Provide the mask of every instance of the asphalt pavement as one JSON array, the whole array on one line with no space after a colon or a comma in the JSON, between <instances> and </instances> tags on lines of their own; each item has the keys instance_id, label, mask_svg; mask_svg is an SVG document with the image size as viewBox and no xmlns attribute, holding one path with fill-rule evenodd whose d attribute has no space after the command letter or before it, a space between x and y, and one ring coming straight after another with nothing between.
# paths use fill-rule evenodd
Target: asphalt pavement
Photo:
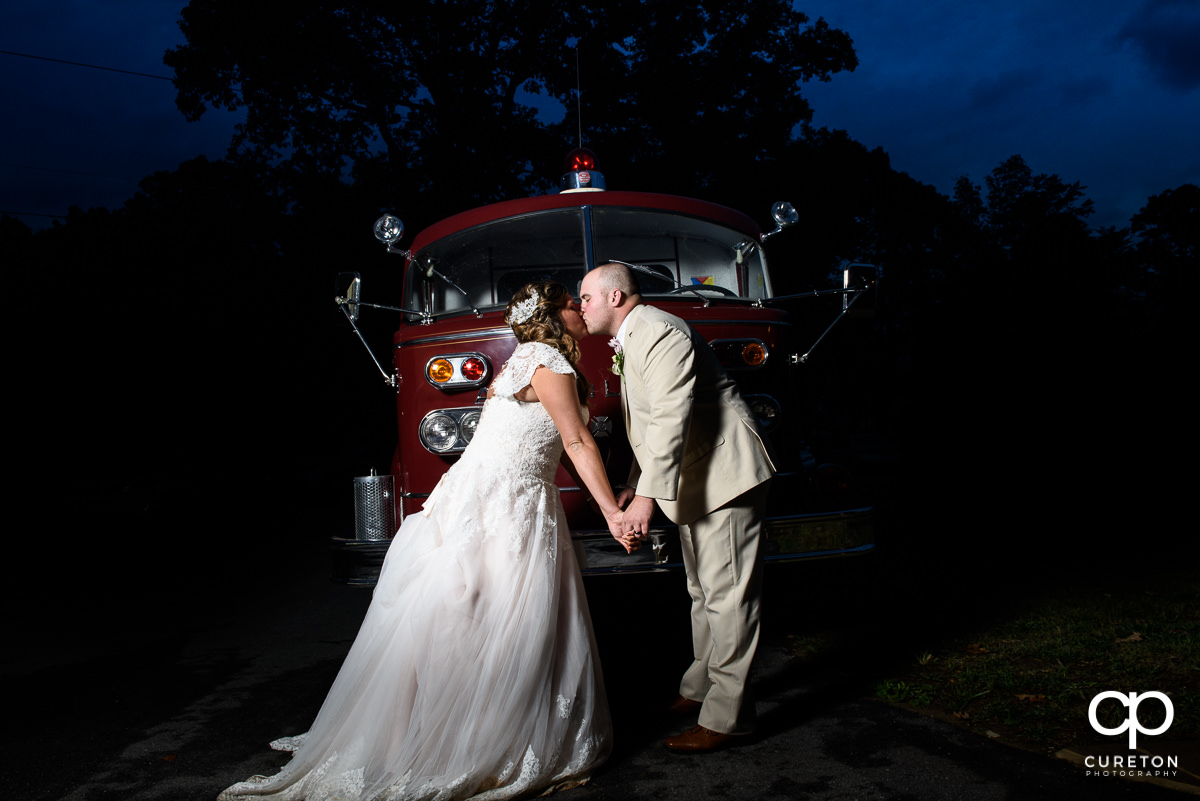
<instances>
[{"instance_id":1,"label":"asphalt pavement","mask_svg":"<svg viewBox=\"0 0 1200 801\"><path fill-rule=\"evenodd\" d=\"M266 748L272 738L306 730L354 637L371 592L329 584L323 549L300 547L278 560L251 558L217 574L168 574L140 582L69 582L22 592L10 622L3 672L9 710L0 793L27 801L173 801L214 798L221 789L254 773L272 773L288 758ZM774 585L755 677L760 719L757 731L737 748L698 757L668 753L661 740L691 724L660 714L688 657L686 598L682 575L588 578L588 589L615 726L615 754L588 786L568 791L567 799L864 799L1160 799L1180 797L1181 790L1088 774L1066 760L1016 750L972 732L873 700L869 681L888 650L879 645L875 567L813 563L767 573ZM824 661L798 660L790 637L834 621L842 629L841 643Z\"/></svg>"}]
</instances>

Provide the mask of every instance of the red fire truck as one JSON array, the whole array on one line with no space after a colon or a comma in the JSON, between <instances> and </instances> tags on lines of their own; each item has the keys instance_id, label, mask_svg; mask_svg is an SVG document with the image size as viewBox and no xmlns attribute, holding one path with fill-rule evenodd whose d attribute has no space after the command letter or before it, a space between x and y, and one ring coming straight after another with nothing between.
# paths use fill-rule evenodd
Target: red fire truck
<instances>
[{"instance_id":1,"label":"red fire truck","mask_svg":"<svg viewBox=\"0 0 1200 801\"><path fill-rule=\"evenodd\" d=\"M407 251L397 248L404 226L390 214L376 222L376 236L404 260L403 302L396 307L364 302L358 274L341 274L337 301L369 350L355 323L362 307L390 309L402 314L388 369L372 354L386 382L396 390L399 435L390 470L395 525L417 510L472 437L490 382L517 346L502 314L513 292L529 281L553 279L575 291L587 271L608 261L624 261L636 270L645 300L687 321L709 341L756 415L779 471L770 490L767 527L769 561L863 554L875 547L872 507L855 502L841 472L814 459L792 400L796 369L806 358L795 342L792 308L801 297L840 294L842 314L875 284L869 265L847 266L840 288L776 298L764 249L767 240L798 221L789 203L776 203L771 211L777 227L765 233L747 216L720 205L679 196L607 190L590 151L581 148L569 155L560 193L489 204L446 218L419 233ZM626 555L567 474L560 467L557 482L585 574L681 569L676 528L663 517L652 534L653 547ZM610 479L618 485L626 478L632 457L623 432L619 378L610 372L612 351L601 337L582 342L582 368L595 389L589 403L592 432L604 455ZM334 580L350 584L373 584L388 544L388 539L333 539Z\"/></svg>"}]
</instances>

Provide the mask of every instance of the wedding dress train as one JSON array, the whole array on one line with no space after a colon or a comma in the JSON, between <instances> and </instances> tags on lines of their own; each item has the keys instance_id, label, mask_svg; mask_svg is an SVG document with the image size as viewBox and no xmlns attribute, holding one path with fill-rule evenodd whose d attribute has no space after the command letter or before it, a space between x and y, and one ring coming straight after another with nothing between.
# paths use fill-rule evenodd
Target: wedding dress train
<instances>
[{"instance_id":1,"label":"wedding dress train","mask_svg":"<svg viewBox=\"0 0 1200 801\"><path fill-rule=\"evenodd\" d=\"M540 403L515 400L540 364L558 373L572 373L571 365L555 349L540 343L521 343L495 382L472 443L443 477L418 514L407 517L389 549L374 596L355 641L309 733L272 744L295 752L292 760L274 777L255 776L222 792L221 801L247 797L313 801L420 801L427 799L507 799L582 783L607 756L611 746L611 728L585 595L554 478L563 446L555 425Z\"/></svg>"}]
</instances>

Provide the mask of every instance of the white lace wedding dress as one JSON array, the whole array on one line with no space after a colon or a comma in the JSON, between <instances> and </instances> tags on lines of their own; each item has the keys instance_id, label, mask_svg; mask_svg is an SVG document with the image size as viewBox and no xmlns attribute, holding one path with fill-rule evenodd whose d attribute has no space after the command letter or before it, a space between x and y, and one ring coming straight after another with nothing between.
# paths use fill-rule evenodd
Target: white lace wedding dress
<instances>
[{"instance_id":1,"label":"white lace wedding dress","mask_svg":"<svg viewBox=\"0 0 1200 801\"><path fill-rule=\"evenodd\" d=\"M355 641L309 733L271 744L296 754L275 777L255 776L222 792L220 800L248 797L313 801L411 801L430 799L504 799L581 784L607 756L611 745L611 728L585 595L554 479L563 445L553 421L540 403L515 400L540 364L565 375L573 372L569 362L547 344L521 343L495 382L472 443L436 487L419 514L408 516L390 547L371 604Z\"/></svg>"}]
</instances>

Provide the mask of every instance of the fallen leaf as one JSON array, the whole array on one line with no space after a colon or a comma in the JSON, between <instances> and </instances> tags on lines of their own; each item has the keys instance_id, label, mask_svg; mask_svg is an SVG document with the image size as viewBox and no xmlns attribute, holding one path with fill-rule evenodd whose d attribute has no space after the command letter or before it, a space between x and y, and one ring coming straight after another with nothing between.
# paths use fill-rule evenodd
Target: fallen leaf
<instances>
[{"instance_id":1,"label":"fallen leaf","mask_svg":"<svg viewBox=\"0 0 1200 801\"><path fill-rule=\"evenodd\" d=\"M166 755L158 757L161 761L168 762L174 761L178 757L175 755Z\"/></svg>"},{"instance_id":2,"label":"fallen leaf","mask_svg":"<svg viewBox=\"0 0 1200 801\"><path fill-rule=\"evenodd\" d=\"M989 652L987 648L981 643L976 643L974 644L970 644L966 646L966 653L974 655L985 654Z\"/></svg>"},{"instance_id":3,"label":"fallen leaf","mask_svg":"<svg viewBox=\"0 0 1200 801\"><path fill-rule=\"evenodd\" d=\"M1135 642L1140 642L1144 639L1141 634L1135 631L1129 637L1115 640L1116 643Z\"/></svg>"},{"instance_id":4,"label":"fallen leaf","mask_svg":"<svg viewBox=\"0 0 1200 801\"><path fill-rule=\"evenodd\" d=\"M1022 694L1018 694L1014 697L1019 701L1027 703L1045 703L1047 699L1046 695Z\"/></svg>"}]
</instances>

